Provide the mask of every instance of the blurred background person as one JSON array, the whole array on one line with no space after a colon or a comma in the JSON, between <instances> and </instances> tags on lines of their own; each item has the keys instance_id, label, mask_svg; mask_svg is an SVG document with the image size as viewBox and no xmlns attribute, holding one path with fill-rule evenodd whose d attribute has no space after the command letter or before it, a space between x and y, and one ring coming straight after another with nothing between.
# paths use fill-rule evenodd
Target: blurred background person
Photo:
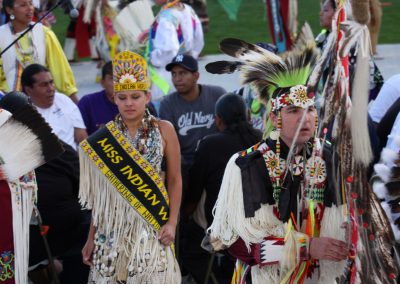
<instances>
[{"instance_id":1,"label":"blurred background person","mask_svg":"<svg viewBox=\"0 0 400 284\"><path fill-rule=\"evenodd\" d=\"M381 4L379 0L369 0L370 8L370 21L368 24L368 28L370 32L371 42L372 54L375 55L377 54L377 48L380 30L381 27L382 15L383 14Z\"/></svg>"},{"instance_id":2,"label":"blurred background person","mask_svg":"<svg viewBox=\"0 0 400 284\"><path fill-rule=\"evenodd\" d=\"M318 47L323 51L328 41L328 37L331 32L332 28L332 21L334 16L337 9L336 0L324 0L321 5L320 18L320 23L322 30L316 38L316 42ZM370 58L369 63L370 72L369 85L369 101L375 100L384 82L384 80L378 67L372 58ZM350 49L349 55L349 69L350 85L354 77L356 63L357 61L357 44ZM320 84L321 88L324 85L330 71L329 65L330 67L333 59L331 58L325 68ZM319 93L323 92L319 89ZM318 108L318 102L317 105Z\"/></svg>"},{"instance_id":3,"label":"blurred background person","mask_svg":"<svg viewBox=\"0 0 400 284\"><path fill-rule=\"evenodd\" d=\"M47 67L53 73L55 85L58 91L70 97L75 102L79 101L76 95L77 90L73 73L55 34L48 28L39 23L8 50L2 54L0 62L0 89L6 92L14 90L22 91L20 80L23 69L27 66L33 63L38 63ZM34 13L34 7L31 0L3 0L3 5L10 19L10 21L0 27L0 52L6 48L18 35L28 28L32 21Z\"/></svg>"},{"instance_id":4,"label":"blurred background person","mask_svg":"<svg viewBox=\"0 0 400 284\"><path fill-rule=\"evenodd\" d=\"M51 127L60 140L62 140L68 144L76 150L79 143L87 137L86 129L80 112L76 104L75 104L63 94L56 92L53 77L49 70L45 67L39 64L32 64L25 68L25 69L22 73L21 79L23 90L30 98L37 110Z\"/></svg>"},{"instance_id":5,"label":"blurred background person","mask_svg":"<svg viewBox=\"0 0 400 284\"><path fill-rule=\"evenodd\" d=\"M0 0L0 25L4 25L2 24L6 23L6 15L3 10L3 0Z\"/></svg>"},{"instance_id":6,"label":"blurred background person","mask_svg":"<svg viewBox=\"0 0 400 284\"><path fill-rule=\"evenodd\" d=\"M118 108L114 102L113 75L112 64L111 60L102 67L102 74L101 83L103 90L98 92L86 95L81 98L78 104L79 109L82 115L86 128L88 135L90 135L108 122L114 119L118 112Z\"/></svg>"},{"instance_id":7,"label":"blurred background person","mask_svg":"<svg viewBox=\"0 0 400 284\"><path fill-rule=\"evenodd\" d=\"M204 283L204 279L206 275L210 254L199 246L205 234L205 229L209 227L213 220L212 210L217 199L222 181L226 165L233 154L250 147L258 142L262 140L262 133L251 125L249 121L248 112L245 102L239 95L228 93L218 99L215 106L215 121L218 133L212 134L205 137L200 141L195 154L193 166L191 168L188 190L190 191L184 211L186 220L192 217L187 223L186 230L187 237L182 245L181 255L183 268L188 271L198 283ZM233 272L234 262L229 256L225 255L218 261L214 262L213 272L220 283L229 283Z\"/></svg>"},{"instance_id":8,"label":"blurred background person","mask_svg":"<svg viewBox=\"0 0 400 284\"><path fill-rule=\"evenodd\" d=\"M161 102L159 114L160 118L171 122L177 132L181 153L182 182L183 196L183 200L182 204L185 204L186 195L190 195L190 190L188 186L189 170L193 163L196 146L201 139L210 134L216 133L215 118L214 114L216 100L226 92L222 87L203 84L198 84L200 74L198 70L198 62L194 57L187 55L177 55L166 67L167 71L171 72L174 85L177 91L163 98Z\"/></svg>"},{"instance_id":9,"label":"blurred background person","mask_svg":"<svg viewBox=\"0 0 400 284\"><path fill-rule=\"evenodd\" d=\"M165 66L178 54L185 54L190 55L197 59L204 46L204 41L203 32L200 20L192 8L188 5L184 4L179 1L163 0L156 0L156 5L163 5L153 24L150 28L148 42L148 57L150 64L150 69L152 84L152 99L158 109L157 105L162 96L167 94L174 90L171 80L171 75L165 70Z\"/></svg>"},{"instance_id":10,"label":"blurred background person","mask_svg":"<svg viewBox=\"0 0 400 284\"><path fill-rule=\"evenodd\" d=\"M193 8L200 20L202 25L203 31L203 32L207 32L209 28L209 20L207 8L207 0L184 0L181 2L188 4Z\"/></svg>"}]
</instances>

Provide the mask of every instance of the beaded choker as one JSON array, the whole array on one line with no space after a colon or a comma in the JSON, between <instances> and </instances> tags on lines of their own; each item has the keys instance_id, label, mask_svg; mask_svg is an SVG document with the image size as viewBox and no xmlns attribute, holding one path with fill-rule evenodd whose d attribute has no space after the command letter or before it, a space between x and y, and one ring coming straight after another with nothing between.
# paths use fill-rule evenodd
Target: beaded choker
<instances>
[{"instance_id":1,"label":"beaded choker","mask_svg":"<svg viewBox=\"0 0 400 284\"><path fill-rule=\"evenodd\" d=\"M161 134L158 127L157 119L149 113L147 108L143 118L141 124L137 130L135 135L132 136L129 131L120 114L118 114L115 120L116 124L120 127L121 131L126 138L133 147L138 150L140 154L145 156L147 160L155 165L158 165L159 160L162 159L163 154L163 150Z\"/></svg>"}]
</instances>

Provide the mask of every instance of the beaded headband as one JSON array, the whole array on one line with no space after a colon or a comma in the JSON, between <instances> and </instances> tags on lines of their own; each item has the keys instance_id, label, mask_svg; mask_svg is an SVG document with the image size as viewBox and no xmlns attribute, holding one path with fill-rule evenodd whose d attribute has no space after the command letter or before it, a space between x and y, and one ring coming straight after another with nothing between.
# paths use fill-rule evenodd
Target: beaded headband
<instances>
[{"instance_id":1,"label":"beaded headband","mask_svg":"<svg viewBox=\"0 0 400 284\"><path fill-rule=\"evenodd\" d=\"M297 85L290 88L282 92L271 99L272 112L276 112L279 111L283 108L287 106L292 105L305 109L315 104L315 97L313 93L307 93L307 87L303 85ZM279 89L276 90L279 91ZM274 93L277 94L277 92Z\"/></svg>"}]
</instances>

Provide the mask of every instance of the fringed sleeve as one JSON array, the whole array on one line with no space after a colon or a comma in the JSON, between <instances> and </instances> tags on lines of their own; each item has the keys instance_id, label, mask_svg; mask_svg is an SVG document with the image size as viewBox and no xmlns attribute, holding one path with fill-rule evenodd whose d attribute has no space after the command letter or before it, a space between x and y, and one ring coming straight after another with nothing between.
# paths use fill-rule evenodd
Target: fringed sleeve
<instances>
[{"instance_id":1,"label":"fringed sleeve","mask_svg":"<svg viewBox=\"0 0 400 284\"><path fill-rule=\"evenodd\" d=\"M237 153L230 158L225 171L220 191L217 201L213 210L214 220L212 224L208 230L212 240L220 240L225 246L229 246L235 242L240 237L249 249L251 243L259 243L267 236L283 236L284 231L282 222L273 214L273 206L267 205L262 205L260 209L255 212L255 216L250 218L245 218L241 175L241 171L235 162L238 157Z\"/></svg>"},{"instance_id":2,"label":"fringed sleeve","mask_svg":"<svg viewBox=\"0 0 400 284\"><path fill-rule=\"evenodd\" d=\"M80 148L79 149L80 172L79 198L81 206L89 210L93 208L95 190L93 190L91 182L95 169L93 169L93 162L89 158L87 154Z\"/></svg>"}]
</instances>

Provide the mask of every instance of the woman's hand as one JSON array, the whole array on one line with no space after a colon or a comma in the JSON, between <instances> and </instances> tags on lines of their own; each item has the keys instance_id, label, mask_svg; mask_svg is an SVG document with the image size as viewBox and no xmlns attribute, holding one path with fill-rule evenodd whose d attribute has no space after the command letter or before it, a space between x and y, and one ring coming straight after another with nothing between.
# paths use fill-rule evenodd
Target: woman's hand
<instances>
[{"instance_id":1,"label":"woman's hand","mask_svg":"<svg viewBox=\"0 0 400 284\"><path fill-rule=\"evenodd\" d=\"M89 266L92 266L93 264L92 260L92 256L94 249L94 239L93 239L89 237L82 250L82 257L83 263Z\"/></svg>"},{"instance_id":2,"label":"woman's hand","mask_svg":"<svg viewBox=\"0 0 400 284\"><path fill-rule=\"evenodd\" d=\"M159 239L162 244L166 246L169 246L174 243L175 239L176 229L176 224L174 224L171 222L167 222L166 224L162 226L159 235Z\"/></svg>"}]
</instances>

